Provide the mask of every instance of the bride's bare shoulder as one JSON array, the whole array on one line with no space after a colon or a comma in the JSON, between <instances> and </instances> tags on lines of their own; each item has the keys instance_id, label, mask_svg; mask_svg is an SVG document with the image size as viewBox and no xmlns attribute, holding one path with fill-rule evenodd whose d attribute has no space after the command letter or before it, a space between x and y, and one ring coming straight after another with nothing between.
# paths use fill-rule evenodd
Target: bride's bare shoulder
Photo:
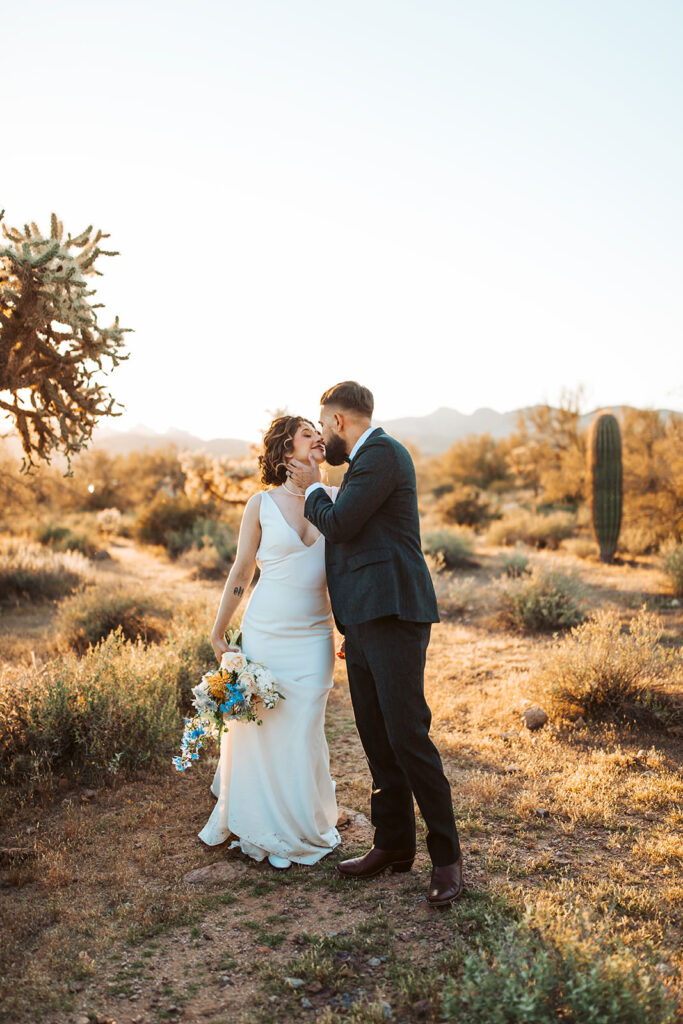
<instances>
[{"instance_id":1,"label":"bride's bare shoulder","mask_svg":"<svg viewBox=\"0 0 683 1024\"><path fill-rule=\"evenodd\" d=\"M249 522L253 520L256 524L259 520L261 500L263 492L259 491L249 497L245 505L242 517L243 521Z\"/></svg>"}]
</instances>

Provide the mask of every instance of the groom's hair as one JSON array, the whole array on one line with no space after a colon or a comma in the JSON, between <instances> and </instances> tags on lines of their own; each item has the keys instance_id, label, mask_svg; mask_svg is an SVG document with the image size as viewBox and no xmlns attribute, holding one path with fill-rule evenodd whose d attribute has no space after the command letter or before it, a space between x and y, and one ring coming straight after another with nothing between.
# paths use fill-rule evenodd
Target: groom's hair
<instances>
[{"instance_id":1,"label":"groom's hair","mask_svg":"<svg viewBox=\"0 0 683 1024\"><path fill-rule=\"evenodd\" d=\"M367 388L354 381L344 381L325 391L320 400L320 406L334 405L348 412L355 412L364 417L372 418L374 407L374 400L372 392Z\"/></svg>"}]
</instances>

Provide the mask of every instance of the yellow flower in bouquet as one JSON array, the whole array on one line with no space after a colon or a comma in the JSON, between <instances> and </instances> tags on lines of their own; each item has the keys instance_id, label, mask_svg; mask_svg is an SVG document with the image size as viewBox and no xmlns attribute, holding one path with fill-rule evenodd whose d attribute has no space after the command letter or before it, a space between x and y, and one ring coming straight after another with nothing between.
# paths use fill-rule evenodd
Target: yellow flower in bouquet
<instances>
[{"instance_id":1,"label":"yellow flower in bouquet","mask_svg":"<svg viewBox=\"0 0 683 1024\"><path fill-rule=\"evenodd\" d=\"M222 701L225 695L226 687L226 681L227 673L224 674L220 669L214 673L208 674L204 677L207 683L212 697L217 701Z\"/></svg>"}]
</instances>

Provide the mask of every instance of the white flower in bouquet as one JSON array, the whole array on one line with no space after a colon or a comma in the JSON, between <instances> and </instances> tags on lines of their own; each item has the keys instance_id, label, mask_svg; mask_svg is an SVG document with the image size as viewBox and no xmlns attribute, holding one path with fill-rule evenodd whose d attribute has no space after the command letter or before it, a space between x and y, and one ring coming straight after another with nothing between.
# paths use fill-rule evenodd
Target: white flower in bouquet
<instances>
[{"instance_id":1,"label":"white flower in bouquet","mask_svg":"<svg viewBox=\"0 0 683 1024\"><path fill-rule=\"evenodd\" d=\"M246 699L249 700L257 693L257 681L251 666L249 666L241 671L238 676L238 682L243 689Z\"/></svg>"},{"instance_id":2,"label":"white flower in bouquet","mask_svg":"<svg viewBox=\"0 0 683 1024\"><path fill-rule=\"evenodd\" d=\"M275 685L275 679L271 671L261 664L255 663L250 667L256 679L259 686L267 688Z\"/></svg>"},{"instance_id":3,"label":"white flower in bouquet","mask_svg":"<svg viewBox=\"0 0 683 1024\"><path fill-rule=\"evenodd\" d=\"M239 673L245 669L248 663L248 658L240 651L227 651L223 653L220 664L221 668L229 672L234 672Z\"/></svg>"},{"instance_id":4,"label":"white flower in bouquet","mask_svg":"<svg viewBox=\"0 0 683 1024\"><path fill-rule=\"evenodd\" d=\"M269 672L264 672L259 677L257 683L257 693L267 708L271 708L277 703L282 695L277 691L275 680Z\"/></svg>"}]
</instances>

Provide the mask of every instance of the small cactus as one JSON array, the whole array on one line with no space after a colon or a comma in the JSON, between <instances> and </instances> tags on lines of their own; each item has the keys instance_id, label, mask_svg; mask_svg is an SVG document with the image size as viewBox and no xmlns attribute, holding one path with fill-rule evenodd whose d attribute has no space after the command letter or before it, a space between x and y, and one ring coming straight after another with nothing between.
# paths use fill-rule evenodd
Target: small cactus
<instances>
[{"instance_id":1,"label":"small cactus","mask_svg":"<svg viewBox=\"0 0 683 1024\"><path fill-rule=\"evenodd\" d=\"M591 509L594 535L600 551L600 557L603 562L612 562L617 547L622 515L623 485L621 434L618 421L612 413L600 413L594 419L589 430L587 447L589 504Z\"/></svg>"}]
</instances>

